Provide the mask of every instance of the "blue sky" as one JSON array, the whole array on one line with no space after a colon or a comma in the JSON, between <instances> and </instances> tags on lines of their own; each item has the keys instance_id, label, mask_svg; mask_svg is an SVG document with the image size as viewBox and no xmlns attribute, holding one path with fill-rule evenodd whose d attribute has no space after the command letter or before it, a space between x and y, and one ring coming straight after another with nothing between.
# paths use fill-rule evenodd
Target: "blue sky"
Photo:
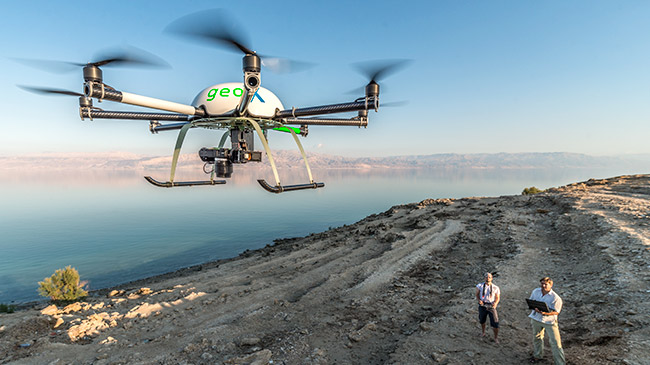
<instances>
[{"instance_id":1,"label":"blue sky","mask_svg":"<svg viewBox=\"0 0 650 365\"><path fill-rule=\"evenodd\" d=\"M157 155L171 154L177 133L150 135L147 121L80 121L76 97L53 97L31 94L17 88L16 84L82 90L82 73L53 74L12 61L12 57L86 62L103 49L124 45L139 47L165 59L173 68L161 70L104 68L104 82L120 90L187 104L203 89L217 83L242 80L240 55L199 45L163 33L164 28L177 18L204 9L225 8L242 24L247 26L253 49L261 53L318 63L316 67L301 73L278 75L262 71L262 85L276 93L287 108L350 101L356 97L345 93L367 82L349 66L355 62L380 59L413 59L409 67L383 80L381 101L409 100L409 105L370 112L370 127L312 127L303 144L308 151L349 156L377 156L446 153L547 152L573 152L601 155L650 153L650 2L644 1L326 1L253 1L239 2L212 1L10 2L3 4L0 26L0 98L2 105L0 155L46 152L124 151ZM184 153L219 143L220 132L194 130L189 134ZM271 147L283 149L294 148L289 134L272 134ZM136 110L119 104L94 104L108 110Z\"/></svg>"}]
</instances>

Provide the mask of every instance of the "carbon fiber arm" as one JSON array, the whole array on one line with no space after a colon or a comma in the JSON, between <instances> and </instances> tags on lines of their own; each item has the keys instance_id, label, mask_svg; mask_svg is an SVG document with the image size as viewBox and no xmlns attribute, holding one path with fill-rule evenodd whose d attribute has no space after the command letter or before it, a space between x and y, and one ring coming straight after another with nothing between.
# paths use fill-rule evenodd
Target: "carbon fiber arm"
<instances>
[{"instance_id":1,"label":"carbon fiber arm","mask_svg":"<svg viewBox=\"0 0 650 365\"><path fill-rule=\"evenodd\" d=\"M184 121L188 121L193 117L183 114L161 113L149 113L131 112L109 111L103 111L86 108L81 108L80 113L82 118L97 119L113 119L136 120L151 120Z\"/></svg>"},{"instance_id":2,"label":"carbon fiber arm","mask_svg":"<svg viewBox=\"0 0 650 365\"><path fill-rule=\"evenodd\" d=\"M328 114L348 112L359 111L378 108L378 99L372 97L367 100L365 99L348 103L334 104L302 108L294 108L276 112L274 118L287 118L292 117L294 118L304 116L314 116Z\"/></svg>"}]
</instances>

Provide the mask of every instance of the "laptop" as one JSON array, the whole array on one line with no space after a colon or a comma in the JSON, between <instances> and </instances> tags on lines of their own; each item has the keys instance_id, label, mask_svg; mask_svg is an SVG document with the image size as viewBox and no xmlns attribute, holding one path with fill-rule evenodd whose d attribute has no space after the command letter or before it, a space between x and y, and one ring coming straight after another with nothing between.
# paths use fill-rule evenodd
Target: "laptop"
<instances>
[{"instance_id":1,"label":"laptop","mask_svg":"<svg viewBox=\"0 0 650 365\"><path fill-rule=\"evenodd\" d=\"M526 299L527 305L528 303L528 308L533 310L536 308L543 312L547 312L545 313L551 312L546 302L539 301L528 299Z\"/></svg>"}]
</instances>

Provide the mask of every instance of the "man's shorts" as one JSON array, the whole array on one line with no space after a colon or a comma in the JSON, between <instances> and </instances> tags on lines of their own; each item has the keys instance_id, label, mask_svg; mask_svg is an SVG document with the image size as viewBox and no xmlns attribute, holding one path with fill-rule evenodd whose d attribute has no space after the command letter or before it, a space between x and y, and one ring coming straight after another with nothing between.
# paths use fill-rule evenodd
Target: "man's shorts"
<instances>
[{"instance_id":1,"label":"man's shorts","mask_svg":"<svg viewBox=\"0 0 650 365\"><path fill-rule=\"evenodd\" d=\"M489 315L490 322L490 326L494 328L499 328L499 321L497 311L495 308L487 308L484 306L479 306L479 322L482 324L486 323L486 320Z\"/></svg>"}]
</instances>

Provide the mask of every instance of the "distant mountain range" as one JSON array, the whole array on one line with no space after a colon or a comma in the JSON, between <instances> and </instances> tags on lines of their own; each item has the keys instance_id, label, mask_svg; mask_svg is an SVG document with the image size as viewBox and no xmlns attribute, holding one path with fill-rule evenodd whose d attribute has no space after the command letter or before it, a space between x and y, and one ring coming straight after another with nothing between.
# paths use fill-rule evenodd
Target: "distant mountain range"
<instances>
[{"instance_id":1,"label":"distant mountain range","mask_svg":"<svg viewBox=\"0 0 650 365\"><path fill-rule=\"evenodd\" d=\"M428 168L432 169L451 168L494 169L498 168L511 169L543 168L588 168L631 167L650 170L650 154L614 156L593 156L575 153L554 152L550 153L440 154L382 157L364 157L356 158L312 153L308 154L310 166L316 169L370 169L393 168ZM101 169L110 170L145 170L168 169L171 162L171 156L151 156L120 152L108 152L106 153L49 153L12 156L0 156L0 170L44 169L51 170ZM277 150L272 154L278 168L305 168L300 154L294 151ZM196 168L203 165L197 154L183 154L179 160L179 169ZM265 155L262 164L250 164L266 168L267 163Z\"/></svg>"}]
</instances>

